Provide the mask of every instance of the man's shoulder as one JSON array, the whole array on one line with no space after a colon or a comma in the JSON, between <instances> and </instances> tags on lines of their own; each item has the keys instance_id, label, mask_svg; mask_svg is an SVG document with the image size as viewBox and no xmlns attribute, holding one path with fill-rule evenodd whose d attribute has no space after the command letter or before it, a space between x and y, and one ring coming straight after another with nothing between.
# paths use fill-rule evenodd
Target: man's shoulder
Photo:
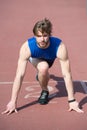
<instances>
[{"instance_id":1,"label":"man's shoulder","mask_svg":"<svg viewBox=\"0 0 87 130\"><path fill-rule=\"evenodd\" d=\"M59 47L58 52L57 54L58 58L62 59L66 59L68 57L68 53L66 45L62 42Z\"/></svg>"},{"instance_id":2,"label":"man's shoulder","mask_svg":"<svg viewBox=\"0 0 87 130\"><path fill-rule=\"evenodd\" d=\"M20 53L23 57L23 55L28 58L30 55L30 50L28 46L28 41L25 41L22 45L20 49Z\"/></svg>"},{"instance_id":3,"label":"man's shoulder","mask_svg":"<svg viewBox=\"0 0 87 130\"><path fill-rule=\"evenodd\" d=\"M31 43L36 41L36 38L34 37L32 37L28 39L28 43Z\"/></svg>"}]
</instances>

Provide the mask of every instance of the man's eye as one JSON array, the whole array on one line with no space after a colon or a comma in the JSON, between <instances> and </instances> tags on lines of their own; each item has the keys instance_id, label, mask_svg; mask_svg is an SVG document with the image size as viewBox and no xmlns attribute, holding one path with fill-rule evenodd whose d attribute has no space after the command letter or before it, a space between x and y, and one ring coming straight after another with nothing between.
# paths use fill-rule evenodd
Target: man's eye
<instances>
[{"instance_id":1,"label":"man's eye","mask_svg":"<svg viewBox=\"0 0 87 130\"><path fill-rule=\"evenodd\" d=\"M41 37L41 35L37 35L37 37Z\"/></svg>"}]
</instances>

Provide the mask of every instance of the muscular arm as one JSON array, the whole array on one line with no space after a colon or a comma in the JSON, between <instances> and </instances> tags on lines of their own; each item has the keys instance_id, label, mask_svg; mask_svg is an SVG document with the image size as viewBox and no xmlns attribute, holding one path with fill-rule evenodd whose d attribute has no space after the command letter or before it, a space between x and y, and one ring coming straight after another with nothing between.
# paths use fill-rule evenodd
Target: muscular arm
<instances>
[{"instance_id":1,"label":"muscular arm","mask_svg":"<svg viewBox=\"0 0 87 130\"><path fill-rule=\"evenodd\" d=\"M25 73L28 60L28 59L30 56L30 52L26 41L22 46L20 50L19 56L17 69L16 74L13 85L12 90L11 99L9 103L8 102L7 107L6 111L5 111L1 114L8 113L9 114L16 110L17 113L16 107L18 95L19 91L21 87L21 86Z\"/></svg>"},{"instance_id":2,"label":"muscular arm","mask_svg":"<svg viewBox=\"0 0 87 130\"><path fill-rule=\"evenodd\" d=\"M74 99L74 94L73 85L71 72L69 58L68 57L68 53L66 48L64 44L62 43L60 46L58 53L59 60L61 65L61 68L65 83L68 95L68 100L70 100Z\"/></svg>"},{"instance_id":3,"label":"muscular arm","mask_svg":"<svg viewBox=\"0 0 87 130\"><path fill-rule=\"evenodd\" d=\"M16 102L18 94L19 91L23 80L23 78L25 74L26 67L27 65L28 59L30 56L29 49L27 45L27 41L26 43L24 43L20 50L19 58L18 61L18 65L16 74L15 79L13 85L12 94L11 101Z\"/></svg>"},{"instance_id":4,"label":"muscular arm","mask_svg":"<svg viewBox=\"0 0 87 130\"><path fill-rule=\"evenodd\" d=\"M61 47L59 47L57 56L58 56L60 62L61 68L65 83L68 96L68 99L69 101L75 99L74 94L74 88L72 78L70 66L69 58L68 57L68 53L66 48L64 44L62 42L60 46ZM78 103L79 102L76 101L69 103L69 108L70 106L69 111L74 110L80 113L83 112L80 108L79 110Z\"/></svg>"},{"instance_id":5,"label":"muscular arm","mask_svg":"<svg viewBox=\"0 0 87 130\"><path fill-rule=\"evenodd\" d=\"M27 59L23 59L23 57L21 55L21 53L18 61L18 65L16 74L15 79L13 84L12 93L11 101L16 102L17 100L18 93L20 89L23 79L25 72L27 63Z\"/></svg>"}]
</instances>

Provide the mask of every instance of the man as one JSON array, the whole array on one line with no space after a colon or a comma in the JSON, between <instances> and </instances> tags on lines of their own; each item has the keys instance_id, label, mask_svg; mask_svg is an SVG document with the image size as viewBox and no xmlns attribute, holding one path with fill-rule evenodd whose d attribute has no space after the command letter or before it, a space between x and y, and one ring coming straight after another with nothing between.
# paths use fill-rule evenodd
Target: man
<instances>
[{"instance_id":1,"label":"man","mask_svg":"<svg viewBox=\"0 0 87 130\"><path fill-rule=\"evenodd\" d=\"M20 50L20 54L19 57L17 70L13 86L11 99L7 106L7 108L3 113L11 114L13 111L17 112L17 102L19 91L21 87L22 82L25 74L26 68L28 61L30 61L37 70L37 75L36 77L42 89L41 95L40 96L38 100L39 103L44 105L45 104L49 103L48 102L49 91L47 87L49 79L49 73L48 71L51 66L52 66L55 59L58 58L61 66L61 68L65 83L68 96L69 110L69 111L74 110L80 113L84 112L79 108L78 103L75 99L74 94L72 79L70 68L70 65L68 57L68 53L66 48L64 44L61 39L51 36L52 30L52 26L51 22L47 19L42 19L44 20L39 21L35 24L33 29L34 37L31 38L26 41L22 46Z\"/></svg>"}]
</instances>

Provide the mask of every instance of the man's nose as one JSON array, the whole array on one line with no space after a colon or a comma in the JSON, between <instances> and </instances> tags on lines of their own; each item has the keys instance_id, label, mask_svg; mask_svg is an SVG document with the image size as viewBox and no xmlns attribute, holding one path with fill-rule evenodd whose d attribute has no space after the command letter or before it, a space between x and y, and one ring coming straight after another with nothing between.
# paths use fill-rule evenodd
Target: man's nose
<instances>
[{"instance_id":1,"label":"man's nose","mask_svg":"<svg viewBox=\"0 0 87 130\"><path fill-rule=\"evenodd\" d=\"M42 35L42 41L44 41L44 37Z\"/></svg>"}]
</instances>

